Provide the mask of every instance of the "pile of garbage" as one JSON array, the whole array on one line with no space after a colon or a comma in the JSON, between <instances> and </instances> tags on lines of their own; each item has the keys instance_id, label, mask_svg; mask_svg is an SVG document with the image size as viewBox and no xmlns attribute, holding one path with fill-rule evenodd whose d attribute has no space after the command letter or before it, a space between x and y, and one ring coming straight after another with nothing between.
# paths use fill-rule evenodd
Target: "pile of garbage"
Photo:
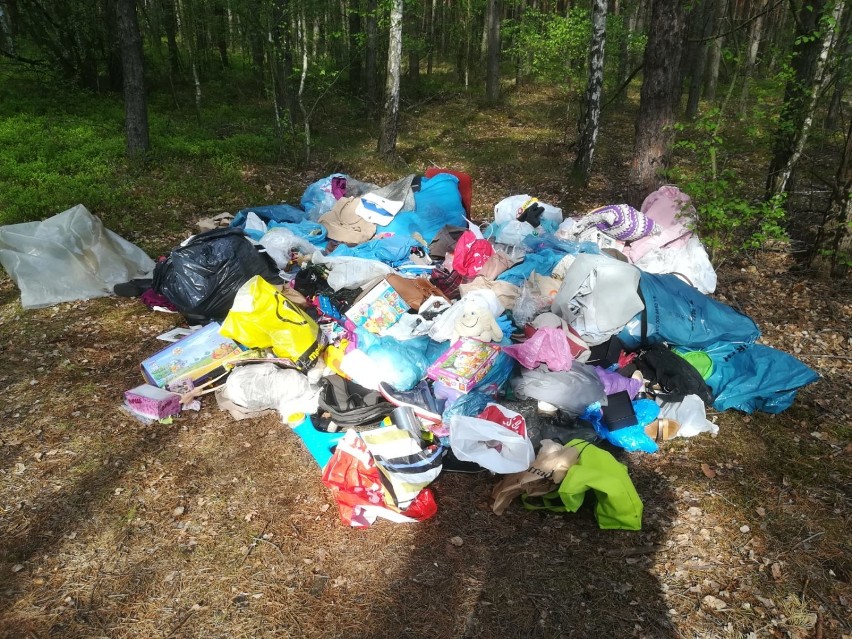
<instances>
[{"instance_id":1,"label":"pile of garbage","mask_svg":"<svg viewBox=\"0 0 852 639\"><path fill-rule=\"evenodd\" d=\"M712 298L717 276L695 231L695 211L687 195L670 185L648 195L640 210L623 203L605 206L578 217L565 217L560 209L524 193L496 203L493 222L479 226L470 221L471 179L463 173L433 169L427 176L411 175L382 188L337 173L308 186L298 207L285 204L256 207L200 221L200 231L155 264L136 247L104 229L81 205L44 222L0 228L0 261L20 287L25 308L114 292L139 297L152 309L181 312L191 327L160 336L172 343L140 364L146 383L125 392L125 409L143 420L169 420L213 394L218 406L239 421L275 412L297 433L317 463L347 525L368 527L379 517L403 523L433 516L438 508L429 486L442 472L491 472L502 476L493 491L493 511L500 515L517 499L525 508L575 512L592 493L599 527L640 530L643 506L624 465L612 455L622 450L654 453L666 439L718 432L705 409L782 412L817 375L794 357L756 342L761 334L752 319Z\"/></svg>"}]
</instances>

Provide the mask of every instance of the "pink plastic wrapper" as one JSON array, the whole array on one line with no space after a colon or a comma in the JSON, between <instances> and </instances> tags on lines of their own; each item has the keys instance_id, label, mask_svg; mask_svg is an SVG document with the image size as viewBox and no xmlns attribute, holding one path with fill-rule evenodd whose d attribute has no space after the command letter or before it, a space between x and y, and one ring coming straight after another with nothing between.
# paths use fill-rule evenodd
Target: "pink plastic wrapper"
<instances>
[{"instance_id":1,"label":"pink plastic wrapper","mask_svg":"<svg viewBox=\"0 0 852 639\"><path fill-rule=\"evenodd\" d=\"M502 349L526 368L533 370L543 363L547 366L550 371L566 371L571 369L573 359L567 337L562 329L552 328L540 328L531 337L521 344L506 346Z\"/></svg>"}]
</instances>

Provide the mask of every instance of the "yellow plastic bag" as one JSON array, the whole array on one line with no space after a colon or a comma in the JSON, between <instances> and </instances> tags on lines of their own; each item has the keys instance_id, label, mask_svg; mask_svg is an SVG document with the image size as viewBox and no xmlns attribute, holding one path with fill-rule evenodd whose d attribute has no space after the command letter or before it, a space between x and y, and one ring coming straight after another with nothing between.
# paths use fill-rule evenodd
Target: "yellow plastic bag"
<instances>
[{"instance_id":1,"label":"yellow plastic bag","mask_svg":"<svg viewBox=\"0 0 852 639\"><path fill-rule=\"evenodd\" d=\"M316 322L269 283L259 276L255 276L246 282L238 291L231 309L223 323L219 333L251 348L271 348L277 357L289 359L303 372L313 366L323 349L322 337Z\"/></svg>"}]
</instances>

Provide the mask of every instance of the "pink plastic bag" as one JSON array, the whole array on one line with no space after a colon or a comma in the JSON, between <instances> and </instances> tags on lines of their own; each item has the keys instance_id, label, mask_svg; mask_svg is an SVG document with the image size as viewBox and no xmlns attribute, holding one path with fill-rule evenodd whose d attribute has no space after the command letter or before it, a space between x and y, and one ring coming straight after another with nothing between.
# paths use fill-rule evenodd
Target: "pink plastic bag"
<instances>
[{"instance_id":1,"label":"pink plastic bag","mask_svg":"<svg viewBox=\"0 0 852 639\"><path fill-rule=\"evenodd\" d=\"M540 328L531 337L521 344L506 346L501 349L522 364L526 368L533 370L543 363L552 371L566 371L571 369L573 359L571 349L567 337L562 329L554 328Z\"/></svg>"},{"instance_id":2,"label":"pink plastic bag","mask_svg":"<svg viewBox=\"0 0 852 639\"><path fill-rule=\"evenodd\" d=\"M486 240L476 238L472 231L465 231L459 239L455 248L453 259L453 269L465 277L471 278L476 276L482 269L494 252L492 245Z\"/></svg>"}]
</instances>

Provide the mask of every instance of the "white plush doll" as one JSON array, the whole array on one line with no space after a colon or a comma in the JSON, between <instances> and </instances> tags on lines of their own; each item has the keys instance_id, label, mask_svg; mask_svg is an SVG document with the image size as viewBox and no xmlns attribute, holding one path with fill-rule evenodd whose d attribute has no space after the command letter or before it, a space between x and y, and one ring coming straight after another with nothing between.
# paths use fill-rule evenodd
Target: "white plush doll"
<instances>
[{"instance_id":1,"label":"white plush doll","mask_svg":"<svg viewBox=\"0 0 852 639\"><path fill-rule=\"evenodd\" d=\"M471 301L464 301L463 311L460 317L456 320L453 331L453 343L461 337L470 337L484 342L499 341L503 339L503 333L495 318L487 306Z\"/></svg>"}]
</instances>

